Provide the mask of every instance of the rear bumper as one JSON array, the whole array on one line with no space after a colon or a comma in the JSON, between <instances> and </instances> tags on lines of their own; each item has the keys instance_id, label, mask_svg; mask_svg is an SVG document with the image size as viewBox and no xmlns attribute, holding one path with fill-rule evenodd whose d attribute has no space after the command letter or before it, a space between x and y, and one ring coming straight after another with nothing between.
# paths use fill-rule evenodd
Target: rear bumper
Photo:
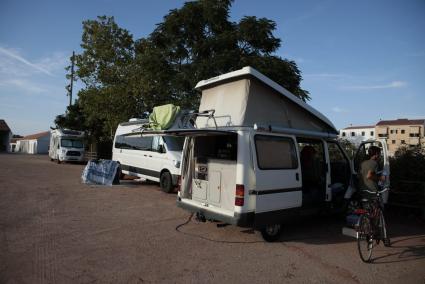
<instances>
[{"instance_id":1,"label":"rear bumper","mask_svg":"<svg viewBox=\"0 0 425 284\"><path fill-rule=\"evenodd\" d=\"M62 161L69 162L75 161L76 162L80 162L84 161L84 155L80 155L82 156L60 156L60 160Z\"/></svg>"},{"instance_id":2,"label":"rear bumper","mask_svg":"<svg viewBox=\"0 0 425 284\"><path fill-rule=\"evenodd\" d=\"M227 224L235 225L241 227L253 227L254 221L254 216L255 216L254 212L243 213L239 213L235 212L233 216L231 216L210 211L210 210L182 202L180 196L177 201L177 206L188 211L199 214L205 217L205 219L210 220L220 221Z\"/></svg>"},{"instance_id":3,"label":"rear bumper","mask_svg":"<svg viewBox=\"0 0 425 284\"><path fill-rule=\"evenodd\" d=\"M177 206L191 212L200 214L205 217L206 220L214 220L242 227L261 229L268 225L270 225L296 222L303 215L301 209L302 208L291 208L266 212L258 213L253 212L241 213L234 212L233 216L217 213L206 207L202 207L184 202L178 196ZM305 216L309 216L317 214L316 209L311 212L304 211Z\"/></svg>"}]
</instances>

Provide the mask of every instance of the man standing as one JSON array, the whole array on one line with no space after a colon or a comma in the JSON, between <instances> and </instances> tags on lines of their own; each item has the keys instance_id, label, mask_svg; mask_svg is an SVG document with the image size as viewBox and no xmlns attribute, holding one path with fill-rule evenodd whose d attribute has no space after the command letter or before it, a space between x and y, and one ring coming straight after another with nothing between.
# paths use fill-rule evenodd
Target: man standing
<instances>
[{"instance_id":1,"label":"man standing","mask_svg":"<svg viewBox=\"0 0 425 284\"><path fill-rule=\"evenodd\" d=\"M374 192L379 191L378 181L385 181L385 176L379 176L378 173L379 169L378 165L378 161L381 155L381 149L376 146L371 146L368 150L369 159L362 162L360 169L360 188L362 197L370 199L375 197L375 195L364 191L366 190ZM385 246L390 246L390 240L388 236L386 231L385 220L379 220L380 224L383 228L381 237L383 241ZM381 202L382 210L384 205Z\"/></svg>"},{"instance_id":2,"label":"man standing","mask_svg":"<svg viewBox=\"0 0 425 284\"><path fill-rule=\"evenodd\" d=\"M360 190L362 191L366 190L376 192L379 190L378 185L378 181L386 178L384 176L378 177L378 161L380 157L381 153L381 149L376 146L371 146L368 150L369 159L362 162L360 169ZM362 196L366 197L370 197L371 195L365 192L362 192Z\"/></svg>"}]
</instances>

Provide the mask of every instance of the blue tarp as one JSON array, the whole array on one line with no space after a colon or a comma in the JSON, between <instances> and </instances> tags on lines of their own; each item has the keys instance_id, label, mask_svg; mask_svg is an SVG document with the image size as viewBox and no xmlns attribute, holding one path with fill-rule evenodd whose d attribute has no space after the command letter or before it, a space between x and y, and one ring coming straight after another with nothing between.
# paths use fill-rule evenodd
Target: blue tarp
<instances>
[{"instance_id":1,"label":"blue tarp","mask_svg":"<svg viewBox=\"0 0 425 284\"><path fill-rule=\"evenodd\" d=\"M114 180L119 165L116 161L108 160L90 160L83 171L82 175L82 179L83 183L90 184L98 184L111 186Z\"/></svg>"}]
</instances>

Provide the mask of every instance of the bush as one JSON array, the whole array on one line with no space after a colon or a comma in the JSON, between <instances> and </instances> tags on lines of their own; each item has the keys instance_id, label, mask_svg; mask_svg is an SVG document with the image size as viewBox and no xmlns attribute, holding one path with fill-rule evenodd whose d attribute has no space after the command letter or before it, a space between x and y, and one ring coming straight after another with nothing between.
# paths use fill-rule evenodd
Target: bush
<instances>
[{"instance_id":1,"label":"bush","mask_svg":"<svg viewBox=\"0 0 425 284\"><path fill-rule=\"evenodd\" d=\"M395 156L390 158L391 178L392 181L408 180L415 181L425 181L425 150L419 147L417 148L411 148L403 147L396 151Z\"/></svg>"}]
</instances>

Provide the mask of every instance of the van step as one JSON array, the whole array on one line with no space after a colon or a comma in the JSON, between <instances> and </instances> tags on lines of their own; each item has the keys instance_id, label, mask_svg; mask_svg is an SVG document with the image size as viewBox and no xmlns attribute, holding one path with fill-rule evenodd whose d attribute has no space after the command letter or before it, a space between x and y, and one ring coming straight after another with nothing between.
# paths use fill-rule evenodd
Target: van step
<instances>
[{"instance_id":1,"label":"van step","mask_svg":"<svg viewBox=\"0 0 425 284\"><path fill-rule=\"evenodd\" d=\"M342 234L346 236L352 237L357 239L358 237L358 233L355 229L348 227L343 227L342 230Z\"/></svg>"}]
</instances>

